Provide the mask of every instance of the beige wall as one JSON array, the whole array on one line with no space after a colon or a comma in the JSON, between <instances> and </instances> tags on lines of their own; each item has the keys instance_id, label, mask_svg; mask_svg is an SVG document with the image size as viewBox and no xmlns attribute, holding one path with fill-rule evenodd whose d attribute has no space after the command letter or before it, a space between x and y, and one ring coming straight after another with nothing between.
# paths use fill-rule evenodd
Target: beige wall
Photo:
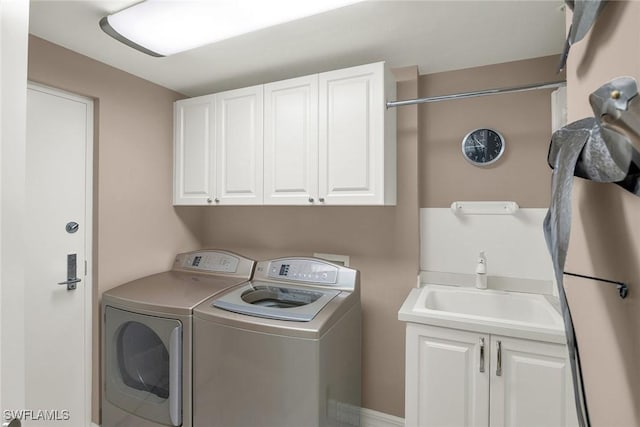
<instances>
[{"instance_id":1,"label":"beige wall","mask_svg":"<svg viewBox=\"0 0 640 427\"><path fill-rule=\"evenodd\" d=\"M565 277L565 286L574 320L581 355L588 407L593 426L640 426L640 378L638 370L638 361L640 354L640 309L639 305L640 251L640 228L637 221L640 216L640 199L614 185L595 183L576 178L573 202L573 221L566 271L626 282L629 286L629 297L624 300L619 298L614 286L594 281ZM640 80L640 38L638 34L638 23L640 19L640 2L608 2L597 23L586 38L572 47L567 69L569 122L594 115L588 103L588 95L604 83L618 76L628 75Z\"/></svg>"},{"instance_id":2,"label":"beige wall","mask_svg":"<svg viewBox=\"0 0 640 427\"><path fill-rule=\"evenodd\" d=\"M234 250L259 260L285 255L311 255L314 251L350 255L351 265L361 271L363 315L363 406L401 417L404 413L404 323L397 321L397 311L415 282L419 264L419 207L447 207L453 200L515 200L525 207L543 207L548 205L549 177L546 155L550 133L550 97L547 91L398 108L398 205L393 207L171 207L172 153L172 102L181 95L32 36L29 53L29 79L97 99L95 234L96 295L128 280L169 268L174 253L202 247L216 247ZM399 99L543 81L555 79L555 57L418 77L415 66L396 71ZM472 127L493 126L505 134L508 145L504 159L491 169L478 169L464 162L460 153L460 140ZM94 421L98 421L98 363L94 367ZM93 346L98 355L97 310Z\"/></svg>"},{"instance_id":3,"label":"beige wall","mask_svg":"<svg viewBox=\"0 0 640 427\"><path fill-rule=\"evenodd\" d=\"M420 106L420 206L424 208L445 207L458 200L505 200L516 201L521 207L530 208L548 207L551 171L546 161L551 132L551 89L424 104ZM419 96L424 97L560 80L564 77L556 75L557 55L535 59L420 76ZM488 167L476 167L467 162L462 156L461 147L462 138L470 131L482 127L497 129L506 139L505 153L499 161Z\"/></svg>"},{"instance_id":4,"label":"beige wall","mask_svg":"<svg viewBox=\"0 0 640 427\"><path fill-rule=\"evenodd\" d=\"M363 315L363 406L394 415L404 416L404 323L397 320L397 312L409 291L415 285L419 262L417 169L418 127L417 106L398 109L398 202L396 207L228 207L206 208L206 218L202 236L205 246L227 248L257 259L265 259L287 255L310 255L314 252L342 254L351 256L351 266L361 271L361 280ZM417 97L417 68L395 70L399 80L398 97L403 99Z\"/></svg>"},{"instance_id":5,"label":"beige wall","mask_svg":"<svg viewBox=\"0 0 640 427\"><path fill-rule=\"evenodd\" d=\"M96 111L94 218L94 294L97 300L102 292L131 279L170 268L175 253L200 247L195 232L199 223L199 212L190 208L175 209L171 206L172 174L172 103L181 95L32 36L29 41L28 79L95 99ZM99 335L98 308L96 303L94 310L93 346L94 350L94 372L93 421L98 422L99 382Z\"/></svg>"}]
</instances>

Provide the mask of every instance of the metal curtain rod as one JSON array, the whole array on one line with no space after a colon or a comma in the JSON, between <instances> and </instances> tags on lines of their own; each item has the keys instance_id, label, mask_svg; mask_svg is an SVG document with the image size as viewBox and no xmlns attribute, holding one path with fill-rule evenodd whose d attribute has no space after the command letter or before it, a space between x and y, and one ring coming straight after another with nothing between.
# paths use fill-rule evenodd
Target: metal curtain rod
<instances>
[{"instance_id":1,"label":"metal curtain rod","mask_svg":"<svg viewBox=\"0 0 640 427\"><path fill-rule=\"evenodd\" d=\"M437 96L399 101L389 101L385 104L387 108L435 102L458 99L462 99L506 93L522 92L543 89L552 89L566 86L566 80L559 81L512 87L491 89L479 91Z\"/></svg>"}]
</instances>

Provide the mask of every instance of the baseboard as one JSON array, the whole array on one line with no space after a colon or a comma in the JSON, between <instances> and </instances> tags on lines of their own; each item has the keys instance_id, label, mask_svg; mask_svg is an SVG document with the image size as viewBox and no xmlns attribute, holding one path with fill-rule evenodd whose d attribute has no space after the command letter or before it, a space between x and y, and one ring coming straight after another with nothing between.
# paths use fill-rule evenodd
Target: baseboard
<instances>
[{"instance_id":1,"label":"baseboard","mask_svg":"<svg viewBox=\"0 0 640 427\"><path fill-rule=\"evenodd\" d=\"M404 427L404 419L399 417L393 416L388 414L365 408L361 408L361 427ZM92 422L91 427L100 427L100 426Z\"/></svg>"},{"instance_id":2,"label":"baseboard","mask_svg":"<svg viewBox=\"0 0 640 427\"><path fill-rule=\"evenodd\" d=\"M403 418L398 417L366 408L361 408L361 427L404 427L405 423Z\"/></svg>"}]
</instances>

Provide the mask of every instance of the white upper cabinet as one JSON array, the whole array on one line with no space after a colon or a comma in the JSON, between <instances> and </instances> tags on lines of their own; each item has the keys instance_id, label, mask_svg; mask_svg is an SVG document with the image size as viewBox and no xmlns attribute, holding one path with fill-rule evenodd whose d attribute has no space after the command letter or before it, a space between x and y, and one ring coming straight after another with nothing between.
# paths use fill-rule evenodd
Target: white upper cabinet
<instances>
[{"instance_id":1,"label":"white upper cabinet","mask_svg":"<svg viewBox=\"0 0 640 427\"><path fill-rule=\"evenodd\" d=\"M395 82L385 67L384 62L372 64L319 74L319 196L326 204L355 205L361 204L368 205L396 204L396 158L395 111L386 109L386 96L395 100Z\"/></svg>"},{"instance_id":2,"label":"white upper cabinet","mask_svg":"<svg viewBox=\"0 0 640 427\"><path fill-rule=\"evenodd\" d=\"M217 93L216 96L216 130L215 134L216 158L216 196L214 200L215 204L262 204L263 154L263 85Z\"/></svg>"},{"instance_id":3,"label":"white upper cabinet","mask_svg":"<svg viewBox=\"0 0 640 427\"><path fill-rule=\"evenodd\" d=\"M386 99L395 99L395 82L384 62L356 67L225 92L176 102L175 122L174 204L203 205L243 204L298 205L391 205L396 204L396 136L395 109L386 110Z\"/></svg>"},{"instance_id":4,"label":"white upper cabinet","mask_svg":"<svg viewBox=\"0 0 640 427\"><path fill-rule=\"evenodd\" d=\"M308 205L316 202L318 189L318 75L312 75L264 85L264 203L275 205L285 204Z\"/></svg>"},{"instance_id":5,"label":"white upper cabinet","mask_svg":"<svg viewBox=\"0 0 640 427\"><path fill-rule=\"evenodd\" d=\"M174 205L206 205L208 200L213 196L214 189L213 162L215 147L211 142L214 138L214 95L200 97L177 101L174 107Z\"/></svg>"}]
</instances>

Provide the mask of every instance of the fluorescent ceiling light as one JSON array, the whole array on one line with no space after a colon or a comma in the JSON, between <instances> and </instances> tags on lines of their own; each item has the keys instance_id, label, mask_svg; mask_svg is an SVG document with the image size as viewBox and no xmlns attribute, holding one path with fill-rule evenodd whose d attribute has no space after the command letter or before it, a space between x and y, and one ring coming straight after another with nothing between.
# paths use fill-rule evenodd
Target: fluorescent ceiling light
<instances>
[{"instance_id":1,"label":"fluorescent ceiling light","mask_svg":"<svg viewBox=\"0 0 640 427\"><path fill-rule=\"evenodd\" d=\"M107 34L132 47L153 56L166 56L271 26L317 14L358 2L363 0L147 0L104 18L100 21L100 26Z\"/></svg>"}]
</instances>

